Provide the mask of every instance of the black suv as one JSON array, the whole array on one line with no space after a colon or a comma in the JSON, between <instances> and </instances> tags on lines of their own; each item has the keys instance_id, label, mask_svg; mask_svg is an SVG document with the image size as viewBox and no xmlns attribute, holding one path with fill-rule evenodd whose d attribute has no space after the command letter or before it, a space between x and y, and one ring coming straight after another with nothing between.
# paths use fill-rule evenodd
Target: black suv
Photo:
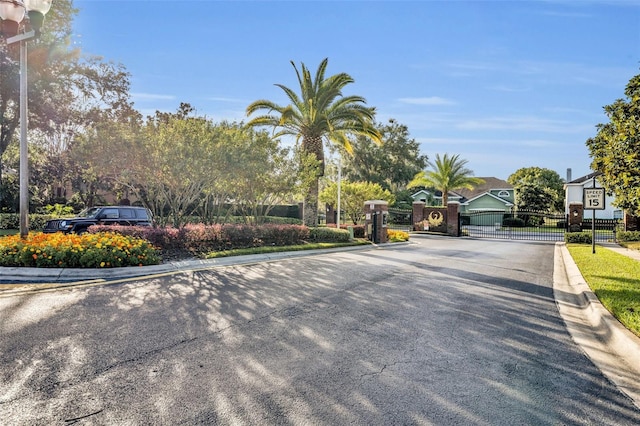
<instances>
[{"instance_id":1,"label":"black suv","mask_svg":"<svg viewBox=\"0 0 640 426\"><path fill-rule=\"evenodd\" d=\"M142 207L122 206L100 206L85 209L77 217L61 219L48 220L42 232L47 233L63 232L66 233L74 232L79 234L85 232L90 225L114 225L137 226L153 226L152 213L147 209Z\"/></svg>"}]
</instances>

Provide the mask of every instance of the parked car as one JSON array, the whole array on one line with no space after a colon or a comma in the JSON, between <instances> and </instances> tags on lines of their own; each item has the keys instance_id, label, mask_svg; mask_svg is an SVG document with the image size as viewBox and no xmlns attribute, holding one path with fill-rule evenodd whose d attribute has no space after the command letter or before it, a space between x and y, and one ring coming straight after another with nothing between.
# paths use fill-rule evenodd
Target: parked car
<instances>
[{"instance_id":1,"label":"parked car","mask_svg":"<svg viewBox=\"0 0 640 426\"><path fill-rule=\"evenodd\" d=\"M147 209L142 207L124 206L99 206L85 209L77 217L49 220L45 225L43 232L48 233L62 232L67 233L84 233L91 225L113 225L136 226L153 226L153 218L151 212Z\"/></svg>"}]
</instances>

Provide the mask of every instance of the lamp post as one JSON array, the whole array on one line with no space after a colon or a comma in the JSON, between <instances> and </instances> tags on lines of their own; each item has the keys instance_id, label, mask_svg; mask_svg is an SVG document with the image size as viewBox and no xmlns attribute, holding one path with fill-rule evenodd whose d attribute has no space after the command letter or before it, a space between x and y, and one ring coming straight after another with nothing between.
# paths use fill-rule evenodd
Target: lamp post
<instances>
[{"instance_id":1,"label":"lamp post","mask_svg":"<svg viewBox=\"0 0 640 426\"><path fill-rule=\"evenodd\" d=\"M27 41L39 37L45 14L49 11L53 0L7 0L0 0L0 19L2 19L3 33L9 36L6 40L8 46L19 42L20 58L20 165L19 187L20 233L21 238L26 238L28 234L28 211L29 207L28 196L28 185L29 181L28 166L28 155L27 132L28 128L27 65ZM20 25L24 18L25 12L28 14L31 30L26 32L26 25L22 25L22 33L19 33Z\"/></svg>"}]
</instances>

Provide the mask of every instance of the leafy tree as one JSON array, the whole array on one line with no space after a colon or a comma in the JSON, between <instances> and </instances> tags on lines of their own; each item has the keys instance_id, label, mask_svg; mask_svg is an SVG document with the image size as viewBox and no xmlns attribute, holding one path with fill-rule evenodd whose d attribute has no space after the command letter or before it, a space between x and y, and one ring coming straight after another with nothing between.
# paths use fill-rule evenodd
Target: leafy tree
<instances>
[{"instance_id":1,"label":"leafy tree","mask_svg":"<svg viewBox=\"0 0 640 426\"><path fill-rule=\"evenodd\" d=\"M234 133L234 146L226 152L231 153L230 164L232 170L228 170L232 184L229 190L236 209L244 218L245 222L255 224L263 222L265 218L276 205L282 203L294 190L296 183L296 166L293 159L289 157L289 150L280 146L279 140L271 138L266 132L258 132L246 127L237 127Z\"/></svg>"},{"instance_id":2,"label":"leafy tree","mask_svg":"<svg viewBox=\"0 0 640 426\"><path fill-rule=\"evenodd\" d=\"M357 137L353 144L353 155L345 157L345 163L343 167L343 172L346 179L353 181L366 181L380 184L384 188L395 193L403 190L416 174L425 168L427 164L428 156L420 154L420 144L410 137L407 126L402 125L391 119L387 125L378 124L376 125L383 141L382 145L374 143L371 139L364 136Z\"/></svg>"},{"instance_id":3,"label":"leafy tree","mask_svg":"<svg viewBox=\"0 0 640 426\"><path fill-rule=\"evenodd\" d=\"M159 112L147 121L142 134L143 138L137 146L143 150L138 153L138 158L146 152L146 159L141 161L135 181L137 185L133 190L141 189L140 193L148 204L153 206L156 211L167 208L174 226L182 226L185 222L185 217L195 212L206 188L211 186L215 178L221 175L219 151L215 149L215 142L220 139L221 130L208 119L191 115L193 110L189 104L182 104L177 112L172 114Z\"/></svg>"},{"instance_id":4,"label":"leafy tree","mask_svg":"<svg viewBox=\"0 0 640 426\"><path fill-rule=\"evenodd\" d=\"M352 221L355 224L362 220L365 200L384 200L391 204L395 201L393 194L376 183L366 182L357 182L341 181L341 208L344 209L345 213ZM337 205L337 183L332 181L320 194L320 200L331 205Z\"/></svg>"},{"instance_id":5,"label":"leafy tree","mask_svg":"<svg viewBox=\"0 0 640 426\"><path fill-rule=\"evenodd\" d=\"M298 79L300 94L282 84L275 84L283 90L291 103L283 106L268 100L257 100L247 107L247 116L259 111L267 111L265 115L258 116L250 120L248 124L254 126L272 126L277 130L275 137L287 135L295 136L301 143L302 152L312 154L319 162L319 167L315 168L313 179L304 197L304 223L309 226L318 226L318 195L319 179L324 173L324 142L337 144L348 152L352 151L348 136L361 134L369 137L376 142L380 142L380 135L373 125L375 109L365 106L366 100L359 96L344 96L342 92L347 85L354 82L353 78L344 72L324 78L328 59L324 59L320 64L313 79L303 62L300 70L292 63Z\"/></svg>"},{"instance_id":6,"label":"leafy tree","mask_svg":"<svg viewBox=\"0 0 640 426\"><path fill-rule=\"evenodd\" d=\"M557 172L549 169L537 167L529 167L519 169L508 177L507 181L514 186L515 192L515 203L518 210L549 211L563 211L564 207L564 182Z\"/></svg>"},{"instance_id":7,"label":"leafy tree","mask_svg":"<svg viewBox=\"0 0 640 426\"><path fill-rule=\"evenodd\" d=\"M129 75L122 66L107 62L98 57L83 56L79 50L71 47L70 36L72 32L73 17L78 13L71 0L57 0L47 15L41 38L29 42L28 57L29 84L28 89L30 142L64 145L72 140L77 132L81 131L101 114L108 113L115 117L125 110L131 110L129 99ZM2 44L0 48L0 161L8 146L16 139L16 130L19 124L19 65L15 49Z\"/></svg>"},{"instance_id":8,"label":"leafy tree","mask_svg":"<svg viewBox=\"0 0 640 426\"><path fill-rule=\"evenodd\" d=\"M433 169L419 172L408 185L408 188L429 187L433 187L442 192L442 202L445 207L448 202L448 192L461 188L471 189L475 186L484 182L481 178L473 177L473 172L469 169L465 167L468 161L460 158L459 155L449 156L446 152L442 158L438 153L434 162L428 160L427 164Z\"/></svg>"},{"instance_id":9,"label":"leafy tree","mask_svg":"<svg viewBox=\"0 0 640 426\"><path fill-rule=\"evenodd\" d=\"M589 150L592 161L591 168L602 173L598 179L609 193L615 195L615 205L635 215L640 215L640 75L635 75L628 83L625 90L626 100L618 99L612 104L604 107L605 113L609 119L609 123L597 125L598 132L596 136L587 140L586 144Z\"/></svg>"}]
</instances>

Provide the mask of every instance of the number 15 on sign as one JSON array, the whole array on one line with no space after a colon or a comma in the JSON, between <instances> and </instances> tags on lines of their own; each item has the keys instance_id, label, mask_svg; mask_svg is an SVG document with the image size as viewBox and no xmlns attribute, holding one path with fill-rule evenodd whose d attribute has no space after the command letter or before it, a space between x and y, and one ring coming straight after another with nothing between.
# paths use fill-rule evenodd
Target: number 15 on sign
<instances>
[{"instance_id":1,"label":"number 15 on sign","mask_svg":"<svg viewBox=\"0 0 640 426\"><path fill-rule=\"evenodd\" d=\"M605 210L605 193L604 188L584 188L583 199L584 197L584 210Z\"/></svg>"}]
</instances>

